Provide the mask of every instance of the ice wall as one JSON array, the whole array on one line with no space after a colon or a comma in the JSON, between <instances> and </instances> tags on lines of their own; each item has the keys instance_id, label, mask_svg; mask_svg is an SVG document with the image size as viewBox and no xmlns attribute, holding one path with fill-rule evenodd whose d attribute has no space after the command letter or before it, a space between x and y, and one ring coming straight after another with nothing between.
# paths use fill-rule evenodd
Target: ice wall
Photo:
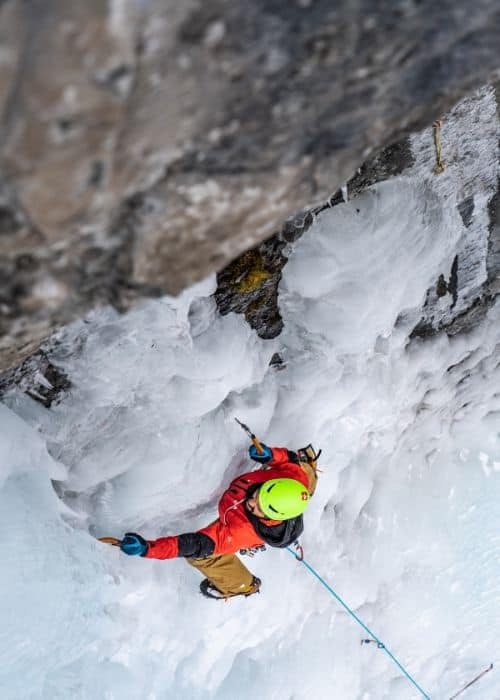
<instances>
[{"instance_id":1,"label":"ice wall","mask_svg":"<svg viewBox=\"0 0 500 700\"><path fill-rule=\"evenodd\" d=\"M211 278L177 298L154 301L122 317L108 309L62 331L54 344L51 359L70 375L74 388L50 411L15 391L1 410L0 525L2 560L0 658L2 699L229 699L302 700L311 697L350 700L405 700L419 696L383 652L359 642L366 635L288 552L268 551L248 563L263 582L262 595L225 604L204 600L197 591L200 576L182 561L158 562L128 558L93 537L136 529L148 537L191 530L213 519L219 494L232 475L249 467L246 438L232 419L242 418L267 442L296 448L310 441L323 449L321 483L307 513L303 543L307 557L408 668L433 699L449 697L499 655L496 638L499 622L498 566L500 562L497 508L500 496L499 389L500 305L493 303L481 324L469 334L409 340L430 286L450 266L468 231L457 210L452 171L435 187L431 170L426 178L419 171L375 186L350 202L321 213L307 235L291 247L279 294L286 330L274 341L259 340L238 315L218 316L211 295L214 285ZM500 681L493 671L467 692L467 700L500 696ZM268 363L276 351L283 360L279 370Z\"/></svg>"},{"instance_id":2,"label":"ice wall","mask_svg":"<svg viewBox=\"0 0 500 700\"><path fill-rule=\"evenodd\" d=\"M0 405L0 530L2 573L0 580L1 619L0 644L0 694L2 698L69 697L75 684L70 674L61 673L61 666L78 668L81 675L86 676L86 655L98 639L109 636L111 628L106 606L116 596L112 569L102 556L99 547L82 531L70 526L64 516L70 513L54 493L49 479L64 479L67 471L48 455L44 442L34 430L4 406Z\"/></svg>"}]
</instances>

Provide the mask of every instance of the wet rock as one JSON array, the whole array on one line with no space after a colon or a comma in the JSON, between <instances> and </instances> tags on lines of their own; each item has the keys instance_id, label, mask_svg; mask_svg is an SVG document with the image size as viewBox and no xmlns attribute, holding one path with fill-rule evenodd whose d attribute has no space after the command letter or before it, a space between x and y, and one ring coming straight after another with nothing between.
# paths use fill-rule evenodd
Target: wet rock
<instances>
[{"instance_id":1,"label":"wet rock","mask_svg":"<svg viewBox=\"0 0 500 700\"><path fill-rule=\"evenodd\" d=\"M453 154L449 167L436 181L443 191L455 199L463 228L457 247L457 251L449 271L444 271L435 287L428 290L420 319L413 329L410 338L429 337L444 331L450 336L469 331L482 320L500 290L500 230L498 209L499 195L498 168L498 136L500 132L499 103L499 90L497 85L485 90L480 91L455 107L445 119L442 132L445 139L444 150ZM419 148L415 142L412 147Z\"/></svg>"},{"instance_id":2,"label":"wet rock","mask_svg":"<svg viewBox=\"0 0 500 700\"><path fill-rule=\"evenodd\" d=\"M276 236L240 256L217 275L217 287L214 296L219 312L224 315L230 312L242 313L251 327L255 329L260 337L270 339L280 334L283 326L278 304L278 285L281 278L281 271L286 262L286 258L283 253L285 242Z\"/></svg>"},{"instance_id":3,"label":"wet rock","mask_svg":"<svg viewBox=\"0 0 500 700\"><path fill-rule=\"evenodd\" d=\"M50 408L53 404L57 404L71 387L71 382L65 373L59 368L50 362L45 351L40 350L22 363L19 367L0 376L0 399L9 390L16 387L46 408Z\"/></svg>"},{"instance_id":4,"label":"wet rock","mask_svg":"<svg viewBox=\"0 0 500 700\"><path fill-rule=\"evenodd\" d=\"M217 275L217 289L214 295L219 313L225 314L230 312L243 313L250 326L263 338L274 338L282 332L283 324L279 310L278 289L282 271L288 259L285 254L286 244L292 244L308 231L318 214L345 201L343 192L339 189L322 205L308 209L300 210L286 220L281 230L261 245L239 256ZM347 184L347 192L350 198L356 197L368 187L402 173L413 165L413 157L408 139L384 149L373 159L365 163L359 168L357 173Z\"/></svg>"},{"instance_id":5,"label":"wet rock","mask_svg":"<svg viewBox=\"0 0 500 700\"><path fill-rule=\"evenodd\" d=\"M386 180L402 173L413 165L414 159L409 139L408 138L389 146L383 150L371 160L364 163L357 171L354 177L349 180L347 184L347 190L350 198L354 197L368 187L375 184Z\"/></svg>"},{"instance_id":6,"label":"wet rock","mask_svg":"<svg viewBox=\"0 0 500 700\"><path fill-rule=\"evenodd\" d=\"M488 249L487 254L487 278L483 286L468 308L456 317L445 329L449 335L454 335L471 330L483 319L491 305L500 292L500 179L499 179L496 192L490 200L488 205L489 221Z\"/></svg>"},{"instance_id":7,"label":"wet rock","mask_svg":"<svg viewBox=\"0 0 500 700\"><path fill-rule=\"evenodd\" d=\"M474 197L468 197L459 203L457 207L462 219L465 226L469 227L471 223L474 210Z\"/></svg>"},{"instance_id":8,"label":"wet rock","mask_svg":"<svg viewBox=\"0 0 500 700\"><path fill-rule=\"evenodd\" d=\"M269 363L269 366L273 367L275 370L279 371L285 368L287 366L286 365L283 359L279 353L274 353Z\"/></svg>"}]
</instances>

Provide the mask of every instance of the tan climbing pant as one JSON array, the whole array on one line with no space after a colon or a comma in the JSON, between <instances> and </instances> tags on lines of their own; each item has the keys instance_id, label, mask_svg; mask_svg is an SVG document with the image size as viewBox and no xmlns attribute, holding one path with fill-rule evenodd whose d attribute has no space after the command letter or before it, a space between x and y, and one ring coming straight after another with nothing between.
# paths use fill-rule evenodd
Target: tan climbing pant
<instances>
[{"instance_id":1,"label":"tan climbing pant","mask_svg":"<svg viewBox=\"0 0 500 700\"><path fill-rule=\"evenodd\" d=\"M206 576L213 585L225 596L230 596L245 593L256 592L255 588L252 584L253 578L252 574L235 554L226 555L212 556L201 559L187 559L187 562Z\"/></svg>"}]
</instances>

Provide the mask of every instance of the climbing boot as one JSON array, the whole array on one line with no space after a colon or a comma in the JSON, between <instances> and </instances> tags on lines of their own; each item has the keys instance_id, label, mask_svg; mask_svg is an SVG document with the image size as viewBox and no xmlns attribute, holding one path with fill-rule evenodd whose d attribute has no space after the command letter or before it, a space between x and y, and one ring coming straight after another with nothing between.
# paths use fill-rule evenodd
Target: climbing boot
<instances>
[{"instance_id":1,"label":"climbing boot","mask_svg":"<svg viewBox=\"0 0 500 700\"><path fill-rule=\"evenodd\" d=\"M321 448L317 453L310 443L307 447L297 449L297 454L300 462L305 462L310 464L316 472L317 466L317 462L322 452Z\"/></svg>"},{"instance_id":2,"label":"climbing boot","mask_svg":"<svg viewBox=\"0 0 500 700\"><path fill-rule=\"evenodd\" d=\"M261 581L258 577L253 576L250 590L240 593L224 594L206 578L200 583L200 591L205 597L215 599L221 599L225 600L229 598L241 595L245 597L248 597L253 594L259 592Z\"/></svg>"}]
</instances>

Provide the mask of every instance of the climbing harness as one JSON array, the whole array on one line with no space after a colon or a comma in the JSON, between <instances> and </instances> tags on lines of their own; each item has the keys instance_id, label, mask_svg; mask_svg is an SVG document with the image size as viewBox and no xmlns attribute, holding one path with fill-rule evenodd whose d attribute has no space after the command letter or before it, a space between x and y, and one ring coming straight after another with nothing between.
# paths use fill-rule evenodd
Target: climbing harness
<instances>
[{"instance_id":1,"label":"climbing harness","mask_svg":"<svg viewBox=\"0 0 500 700\"><path fill-rule=\"evenodd\" d=\"M257 553L264 551L266 551L266 546L264 545L257 545L257 546L249 548L243 548L239 550L239 554L244 556L248 556L253 558Z\"/></svg>"},{"instance_id":2,"label":"climbing harness","mask_svg":"<svg viewBox=\"0 0 500 700\"><path fill-rule=\"evenodd\" d=\"M493 669L493 663L491 663L489 667L483 671L454 695L450 698L450 700L454 700L456 698L468 688L478 681L481 678L487 673Z\"/></svg>"},{"instance_id":3,"label":"climbing harness","mask_svg":"<svg viewBox=\"0 0 500 700\"><path fill-rule=\"evenodd\" d=\"M436 153L436 166L434 171L435 175L439 175L445 170L446 166L443 160L442 155L442 149L441 138L440 133L443 122L441 119L437 119L432 125L434 137L434 141Z\"/></svg>"},{"instance_id":4,"label":"climbing harness","mask_svg":"<svg viewBox=\"0 0 500 700\"><path fill-rule=\"evenodd\" d=\"M301 560L290 546L286 549L309 570L331 594L357 622L370 636L370 640L376 642L378 647L387 653L388 655L417 689L426 700L430 700L430 696L424 692L424 691L396 658L378 638L360 619L354 612L340 597L333 589L316 571L303 557L303 551Z\"/></svg>"}]
</instances>

